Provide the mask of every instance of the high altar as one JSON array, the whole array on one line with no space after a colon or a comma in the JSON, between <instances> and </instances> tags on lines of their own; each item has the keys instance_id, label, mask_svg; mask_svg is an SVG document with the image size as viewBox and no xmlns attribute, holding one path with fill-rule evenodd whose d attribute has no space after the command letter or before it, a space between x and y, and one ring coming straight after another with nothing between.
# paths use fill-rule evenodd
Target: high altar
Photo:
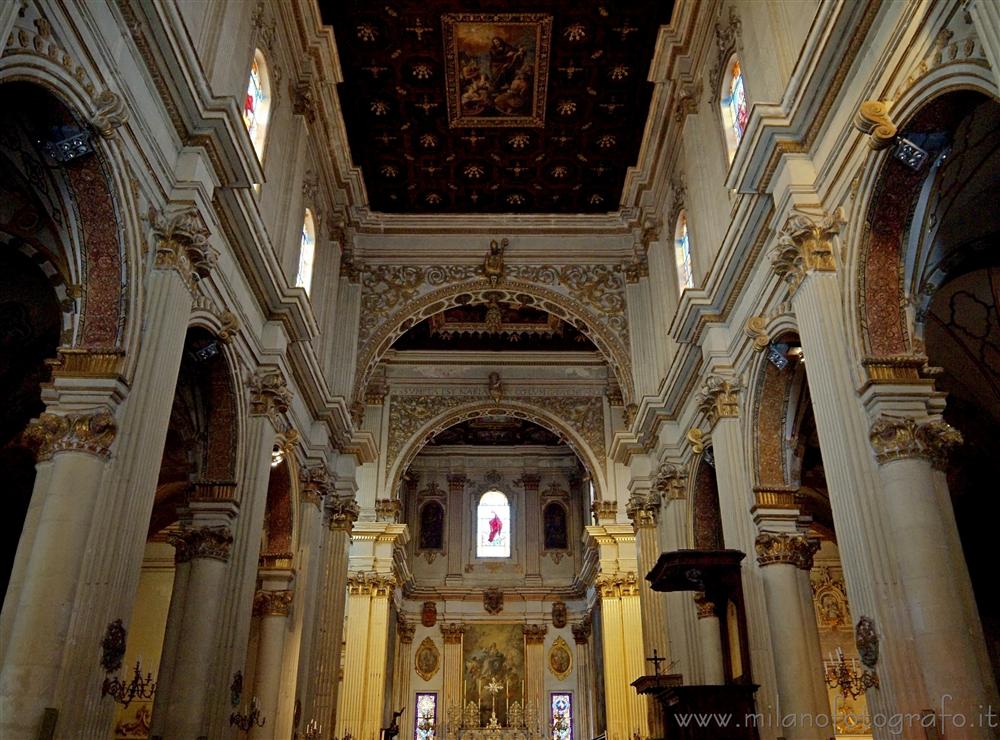
<instances>
[{"instance_id":1,"label":"high altar","mask_svg":"<svg viewBox=\"0 0 1000 740\"><path fill-rule=\"evenodd\" d=\"M477 703L469 701L463 712L457 705L452 705L447 712L447 724L445 730L445 740L497 740L501 738L516 740L533 740L541 737L538 715L538 707L530 700L523 709L519 702L511 703L507 711L508 724L502 725L498 722L495 712L491 712L490 720L483 726L480 717L480 708Z\"/></svg>"}]
</instances>

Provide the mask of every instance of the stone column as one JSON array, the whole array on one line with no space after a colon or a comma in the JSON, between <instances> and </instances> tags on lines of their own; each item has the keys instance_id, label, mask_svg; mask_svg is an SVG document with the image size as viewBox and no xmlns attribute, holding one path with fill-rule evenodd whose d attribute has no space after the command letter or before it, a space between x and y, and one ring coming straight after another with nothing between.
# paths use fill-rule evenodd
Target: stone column
<instances>
[{"instance_id":1,"label":"stone column","mask_svg":"<svg viewBox=\"0 0 1000 740\"><path fill-rule=\"evenodd\" d=\"M464 626L459 623L441 623L440 628L443 639L442 675L443 679L442 696L442 705L447 708L457 705L462 707L463 711L466 698L462 696L462 685L464 673L463 654L463 640ZM473 700L471 691L468 695L468 700Z\"/></svg>"},{"instance_id":2,"label":"stone column","mask_svg":"<svg viewBox=\"0 0 1000 740\"><path fill-rule=\"evenodd\" d=\"M544 624L525 624L523 628L525 647L524 703L527 708L533 703L538 714L533 720L542 722L541 727L547 727L549 723L541 718L546 717L544 698L544 679L546 671L544 661L544 642L548 627Z\"/></svg>"},{"instance_id":3,"label":"stone column","mask_svg":"<svg viewBox=\"0 0 1000 740\"><path fill-rule=\"evenodd\" d=\"M154 738L163 736L166 718L170 713L170 698L173 694L176 661L181 639L181 632L190 572L190 556L183 536L175 535L170 538L175 548L175 570L159 668L157 675L157 690L154 698L153 713L149 736Z\"/></svg>"},{"instance_id":4,"label":"stone column","mask_svg":"<svg viewBox=\"0 0 1000 740\"><path fill-rule=\"evenodd\" d=\"M449 484L447 502L447 560L448 568L445 584L461 584L463 575L462 571L463 563L464 540L466 516L464 495L466 479L465 474L449 474L447 478Z\"/></svg>"},{"instance_id":5,"label":"stone column","mask_svg":"<svg viewBox=\"0 0 1000 740\"><path fill-rule=\"evenodd\" d=\"M526 543L525 562L525 586L541 586L540 563L542 539L542 514L539 493L540 475L526 472L521 478L525 494L525 510L522 514L522 518L525 523L525 539Z\"/></svg>"},{"instance_id":6,"label":"stone column","mask_svg":"<svg viewBox=\"0 0 1000 740\"><path fill-rule=\"evenodd\" d=\"M665 594L653 591L645 577L654 567L660 555L658 528L661 500L659 491L636 490L629 499L626 511L635 528L638 553L639 594L642 618L643 653L645 659L655 654L667 660L666 666L670 665L670 655L667 628ZM662 712L658 700L652 696L645 696L650 733L652 737L663 737L665 732L662 722ZM645 663L647 673L651 673L651 664Z\"/></svg>"},{"instance_id":7,"label":"stone column","mask_svg":"<svg viewBox=\"0 0 1000 740\"><path fill-rule=\"evenodd\" d=\"M635 693L630 683L645 673L641 620L637 577L634 571L598 576L597 590L601 600L606 702L607 733L609 738L628 739L637 733L642 737L649 737L647 708L644 698Z\"/></svg>"},{"instance_id":8,"label":"stone column","mask_svg":"<svg viewBox=\"0 0 1000 740\"><path fill-rule=\"evenodd\" d=\"M720 629L720 620L714 603L705 598L704 593L697 593L694 597L694 602L697 610L698 628L702 657L702 671L703 675L702 684L707 685L721 685L725 683L725 673L723 652Z\"/></svg>"},{"instance_id":9,"label":"stone column","mask_svg":"<svg viewBox=\"0 0 1000 740\"><path fill-rule=\"evenodd\" d=\"M217 500L194 500L190 502L182 535L190 560L190 568L181 623L181 638L174 668L172 692L169 698L164 727L164 738L197 738L206 734L206 707L214 646L216 642L220 607L219 595L223 588L233 540L232 527L238 508L234 501L221 498Z\"/></svg>"},{"instance_id":10,"label":"stone column","mask_svg":"<svg viewBox=\"0 0 1000 740\"><path fill-rule=\"evenodd\" d=\"M395 708L403 707L404 711L399 720L402 735L414 726L415 719L413 714L414 708L410 699L411 693L410 689L413 671L412 664L413 648L412 644L416 625L408 621L401 615L397 615L397 646L394 664L395 666L393 681L393 700L391 706ZM439 716L443 717L443 704L439 709Z\"/></svg>"},{"instance_id":11,"label":"stone column","mask_svg":"<svg viewBox=\"0 0 1000 740\"><path fill-rule=\"evenodd\" d=\"M44 503L31 545L31 554L17 603L7 599L6 609L16 609L0 675L0 736L14 738L36 737L45 709L53 706L79 578L82 556L86 551L92 516L101 492L110 449L118 430L112 407L105 406L86 412L67 414L44 413L30 425L26 433L39 447L39 467L48 469L37 477L33 495Z\"/></svg>"},{"instance_id":12,"label":"stone column","mask_svg":"<svg viewBox=\"0 0 1000 740\"><path fill-rule=\"evenodd\" d=\"M255 740L276 740L279 736L276 731L280 689L283 676L283 658L289 613L293 600L294 592L288 588L294 578L294 571L289 567L266 567L261 572L262 588L254 594L253 613L259 620L257 656L254 668L253 693L265 722L263 727L254 726L248 735Z\"/></svg>"},{"instance_id":13,"label":"stone column","mask_svg":"<svg viewBox=\"0 0 1000 740\"><path fill-rule=\"evenodd\" d=\"M799 572L811 570L813 556L819 544L799 534L764 532L758 536L756 543L757 560L761 568L770 619L769 623L774 651L778 694L782 715L798 717L818 717L830 711L825 691L821 690L823 671L820 654L815 649L818 644L816 621L811 604L808 613L803 611L804 602L801 591L804 582ZM830 735L828 730L809 723L798 721L784 730L784 736L790 740L822 740Z\"/></svg>"},{"instance_id":14,"label":"stone column","mask_svg":"<svg viewBox=\"0 0 1000 740\"><path fill-rule=\"evenodd\" d=\"M752 671L753 682L760 685L755 697L758 710L765 713L776 711L779 706L776 688L774 657L769 628L769 619L761 572L753 556L757 530L751 514L754 501L748 461L749 457L743 443L744 437L739 417L739 388L735 381L716 375L710 375L698 397L700 408L710 427L725 547L743 551L749 556L742 562L741 575L746 613L751 666L743 666L744 674ZM760 727L762 738L776 737L778 728Z\"/></svg>"},{"instance_id":15,"label":"stone column","mask_svg":"<svg viewBox=\"0 0 1000 740\"><path fill-rule=\"evenodd\" d=\"M593 675L591 638L592 632L592 626L591 619L588 614L581 622L573 624L571 628L576 646L577 676L577 691L576 722L578 730L577 737L589 739L593 737L594 721L595 679Z\"/></svg>"},{"instance_id":16,"label":"stone column","mask_svg":"<svg viewBox=\"0 0 1000 740\"><path fill-rule=\"evenodd\" d=\"M837 278L834 240L843 221L839 212L827 218L814 219L797 213L787 220L772 255L772 267L788 285L808 368L808 379L851 611L865 628L862 636L874 649L870 668L879 674L880 689L866 693L869 709L872 714L921 716L928 709L939 711L943 693L951 695L950 706L956 712L959 700L953 687L942 688L939 678L967 671L957 684L967 702L970 688L977 704L990 704L995 695L989 678L968 669L978 663L978 656L969 653L970 621L975 633L980 631L968 591L958 596L963 608L952 622L941 618L956 605L953 591L938 579L938 564L929 562L943 553L935 548L950 542L948 561L960 564L952 518L940 506L935 517L929 517L928 490L919 477L909 478L910 465L883 472L872 451L870 435L876 439L876 455L897 446L891 426L870 428L869 417L857 396L859 369L849 359L854 355L843 326L843 299ZM968 727L961 731L966 738L989 738L990 729ZM903 738L923 738L922 728L903 728ZM917 632L929 628L930 643L918 648ZM926 390L912 384L903 390L925 399ZM955 564L950 578L968 579L963 567ZM886 729L875 729L877 739L891 737ZM898 465L886 458L881 467ZM920 572L926 564L928 579Z\"/></svg>"},{"instance_id":17,"label":"stone column","mask_svg":"<svg viewBox=\"0 0 1000 740\"><path fill-rule=\"evenodd\" d=\"M323 740L329 740L336 736L337 702L340 683L341 651L347 593L347 567L351 528L357 519L359 510L352 492L329 496L324 505L327 531L324 535L322 559L322 578L311 660L310 683L303 700L303 724L314 718L322 726Z\"/></svg>"}]
</instances>

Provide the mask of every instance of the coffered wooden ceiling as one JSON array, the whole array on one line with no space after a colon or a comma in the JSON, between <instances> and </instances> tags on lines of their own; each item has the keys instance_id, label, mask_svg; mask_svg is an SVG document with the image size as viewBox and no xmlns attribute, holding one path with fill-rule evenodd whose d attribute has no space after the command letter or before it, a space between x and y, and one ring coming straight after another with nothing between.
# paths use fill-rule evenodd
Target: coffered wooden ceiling
<instances>
[{"instance_id":1,"label":"coffered wooden ceiling","mask_svg":"<svg viewBox=\"0 0 1000 740\"><path fill-rule=\"evenodd\" d=\"M361 167L371 208L388 213L602 213L618 210L626 169L636 163L652 90L647 78L659 27L669 21L674 0L537 1L528 5L504 0L391 0L387 2L319 0L324 23L333 26L344 78L339 90L353 161Z\"/></svg>"}]
</instances>

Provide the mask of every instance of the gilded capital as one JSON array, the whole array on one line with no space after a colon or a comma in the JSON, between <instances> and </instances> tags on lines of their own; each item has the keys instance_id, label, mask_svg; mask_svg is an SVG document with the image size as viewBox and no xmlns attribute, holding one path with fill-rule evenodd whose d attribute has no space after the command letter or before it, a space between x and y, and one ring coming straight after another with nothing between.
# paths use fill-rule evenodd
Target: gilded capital
<instances>
[{"instance_id":1,"label":"gilded capital","mask_svg":"<svg viewBox=\"0 0 1000 740\"><path fill-rule=\"evenodd\" d=\"M348 573L347 587L350 595L389 596L397 585L395 577L388 574L381 574L374 572Z\"/></svg>"},{"instance_id":2,"label":"gilded capital","mask_svg":"<svg viewBox=\"0 0 1000 740\"><path fill-rule=\"evenodd\" d=\"M526 624L522 626L524 638L526 644L543 644L547 631L547 625L543 624Z\"/></svg>"},{"instance_id":3,"label":"gilded capital","mask_svg":"<svg viewBox=\"0 0 1000 740\"><path fill-rule=\"evenodd\" d=\"M233 534L229 527L223 526L216 526L212 527L192 527L182 530L177 536L181 543L176 556L185 560L190 560L203 558L228 562L233 542ZM181 556L181 546L183 550L183 556Z\"/></svg>"},{"instance_id":4,"label":"gilded capital","mask_svg":"<svg viewBox=\"0 0 1000 740\"><path fill-rule=\"evenodd\" d=\"M416 625L413 623L406 620L402 615L397 615L397 633L399 636L400 642L404 644L411 644L415 635Z\"/></svg>"},{"instance_id":5,"label":"gilded capital","mask_svg":"<svg viewBox=\"0 0 1000 740\"><path fill-rule=\"evenodd\" d=\"M789 564L803 570L811 570L813 562L813 557L820 547L818 541L802 535L762 533L757 538L755 544L758 562L761 567L777 564Z\"/></svg>"},{"instance_id":6,"label":"gilded capital","mask_svg":"<svg viewBox=\"0 0 1000 740\"><path fill-rule=\"evenodd\" d=\"M653 484L655 490L667 500L677 500L686 498L687 480L687 474L681 467L672 463L664 463L659 468Z\"/></svg>"},{"instance_id":7,"label":"gilded capital","mask_svg":"<svg viewBox=\"0 0 1000 740\"><path fill-rule=\"evenodd\" d=\"M288 389L283 375L280 370L261 368L249 379L249 385L251 400L250 410L251 415L260 416L266 415L274 420L278 416L287 412L292 396Z\"/></svg>"},{"instance_id":8,"label":"gilded capital","mask_svg":"<svg viewBox=\"0 0 1000 740\"><path fill-rule=\"evenodd\" d=\"M38 461L49 460L56 453L64 451L84 452L103 458L109 457L110 449L117 432L117 424L114 415L107 409L88 414L58 414L45 412L31 422L24 433L24 439L38 450L37 457Z\"/></svg>"},{"instance_id":9,"label":"gilded capital","mask_svg":"<svg viewBox=\"0 0 1000 740\"><path fill-rule=\"evenodd\" d=\"M635 528L655 528L657 525L661 502L659 492L650 493L634 493L627 502L626 513L632 521Z\"/></svg>"},{"instance_id":10,"label":"gilded capital","mask_svg":"<svg viewBox=\"0 0 1000 740\"><path fill-rule=\"evenodd\" d=\"M444 644L461 644L464 631L464 625L457 623L441 623L440 628L443 638Z\"/></svg>"},{"instance_id":11,"label":"gilded capital","mask_svg":"<svg viewBox=\"0 0 1000 740\"><path fill-rule=\"evenodd\" d=\"M745 333L752 341L752 348L754 352L760 352L764 350L770 342L770 337L766 330L767 320L764 316L759 315L750 317L747 321L744 329Z\"/></svg>"},{"instance_id":12,"label":"gilded capital","mask_svg":"<svg viewBox=\"0 0 1000 740\"><path fill-rule=\"evenodd\" d=\"M334 531L345 531L350 533L359 515L360 508L352 496L328 496L325 503L325 515L328 528Z\"/></svg>"},{"instance_id":13,"label":"gilded capital","mask_svg":"<svg viewBox=\"0 0 1000 740\"><path fill-rule=\"evenodd\" d=\"M595 581L595 585L601 598L617 598L638 595L639 591L638 578L634 572L626 572L607 575L599 575Z\"/></svg>"},{"instance_id":14,"label":"gilded capital","mask_svg":"<svg viewBox=\"0 0 1000 740\"><path fill-rule=\"evenodd\" d=\"M812 272L834 272L836 268L834 257L832 240L845 222L842 209L838 208L833 214L817 222L805 214L795 214L789 217L782 228L776 245L771 254L772 270L788 284L789 293L794 294L807 275Z\"/></svg>"},{"instance_id":15,"label":"gilded capital","mask_svg":"<svg viewBox=\"0 0 1000 740\"><path fill-rule=\"evenodd\" d=\"M302 501L319 506L322 498L331 492L333 483L328 467L323 463L301 468L299 472Z\"/></svg>"},{"instance_id":16,"label":"gilded capital","mask_svg":"<svg viewBox=\"0 0 1000 740\"><path fill-rule=\"evenodd\" d=\"M910 418L880 416L872 425L870 431L870 440L878 462L884 464L895 460L909 458L927 458L937 469L944 469L947 463L948 454L964 442L960 432L945 422L940 420L919 423Z\"/></svg>"},{"instance_id":17,"label":"gilded capital","mask_svg":"<svg viewBox=\"0 0 1000 740\"><path fill-rule=\"evenodd\" d=\"M198 209L192 206L185 206L160 213L151 208L149 212L149 220L156 240L155 251L155 266L159 269L172 269L177 271L192 290L197 281L208 276L218 260L218 252L208 242L210 231Z\"/></svg>"},{"instance_id":18,"label":"gilded capital","mask_svg":"<svg viewBox=\"0 0 1000 740\"><path fill-rule=\"evenodd\" d=\"M739 409L738 393L740 389L738 384L719 376L709 375L698 397L699 408L705 415L711 427L721 418L738 418Z\"/></svg>"},{"instance_id":19,"label":"gilded capital","mask_svg":"<svg viewBox=\"0 0 1000 740\"><path fill-rule=\"evenodd\" d=\"M615 522L617 517L617 510L618 506L616 501L602 500L597 500L592 503L591 510L599 523Z\"/></svg>"},{"instance_id":20,"label":"gilded capital","mask_svg":"<svg viewBox=\"0 0 1000 740\"><path fill-rule=\"evenodd\" d=\"M869 136L868 144L871 149L877 151L890 147L897 135L897 128L889 115L889 107L887 103L876 100L863 101L856 113L853 122L855 127L863 133Z\"/></svg>"},{"instance_id":21,"label":"gilded capital","mask_svg":"<svg viewBox=\"0 0 1000 740\"><path fill-rule=\"evenodd\" d=\"M253 607L253 615L258 616L288 616L295 592L288 590L259 590L254 594Z\"/></svg>"},{"instance_id":22,"label":"gilded capital","mask_svg":"<svg viewBox=\"0 0 1000 740\"><path fill-rule=\"evenodd\" d=\"M402 511L402 502L398 499L378 499L375 504L375 509L376 521L397 522L399 516Z\"/></svg>"},{"instance_id":23,"label":"gilded capital","mask_svg":"<svg viewBox=\"0 0 1000 740\"><path fill-rule=\"evenodd\" d=\"M707 598L704 592L697 592L692 596L696 607L698 619L717 617L715 604Z\"/></svg>"},{"instance_id":24,"label":"gilded capital","mask_svg":"<svg viewBox=\"0 0 1000 740\"><path fill-rule=\"evenodd\" d=\"M592 633L592 622L591 618L588 614L578 623L574 623L571 628L576 644L587 645Z\"/></svg>"}]
</instances>

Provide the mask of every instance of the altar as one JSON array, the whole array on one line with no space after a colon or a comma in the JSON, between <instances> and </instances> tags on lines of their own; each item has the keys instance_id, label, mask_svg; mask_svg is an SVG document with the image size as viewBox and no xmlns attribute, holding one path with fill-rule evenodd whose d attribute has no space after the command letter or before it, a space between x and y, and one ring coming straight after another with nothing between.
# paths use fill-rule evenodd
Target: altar
<instances>
[{"instance_id":1,"label":"altar","mask_svg":"<svg viewBox=\"0 0 1000 740\"><path fill-rule=\"evenodd\" d=\"M479 704L470 701L463 710L454 704L448 709L445 740L498 740L502 737L506 740L539 740L541 736L538 718L538 709L534 702L529 701L524 708L516 701L506 707L508 722L504 725L500 724L495 712L491 712L490 721L482 724Z\"/></svg>"}]
</instances>

